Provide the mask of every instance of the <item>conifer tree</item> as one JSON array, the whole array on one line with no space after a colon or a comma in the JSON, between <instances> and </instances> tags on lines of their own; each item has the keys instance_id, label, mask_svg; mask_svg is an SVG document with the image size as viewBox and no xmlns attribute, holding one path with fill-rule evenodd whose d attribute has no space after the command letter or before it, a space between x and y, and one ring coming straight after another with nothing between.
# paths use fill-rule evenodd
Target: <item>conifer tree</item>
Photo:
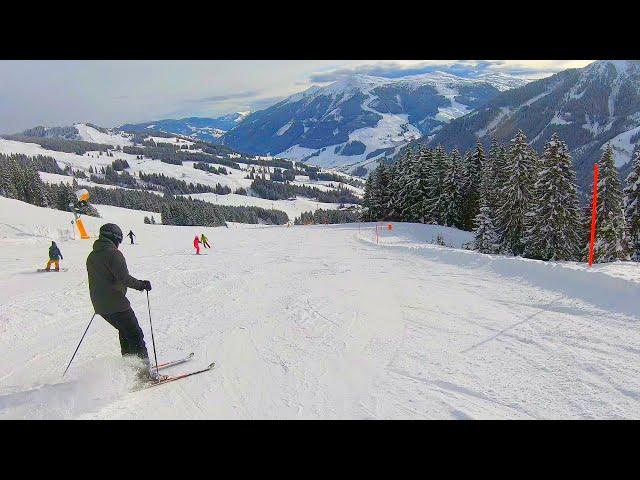
<instances>
[{"instance_id":1,"label":"conifer tree","mask_svg":"<svg viewBox=\"0 0 640 480\"><path fill-rule=\"evenodd\" d=\"M497 210L497 223L501 234L503 250L514 255L519 255L523 253L526 215L530 207L536 160L535 152L527 143L527 139L523 132L519 131L511 142L507 155L507 162L504 168L504 183L500 191L500 204Z\"/></svg>"},{"instance_id":2,"label":"conifer tree","mask_svg":"<svg viewBox=\"0 0 640 480\"><path fill-rule=\"evenodd\" d=\"M409 168L408 181L406 188L403 194L405 207L404 213L404 217L412 221L423 223L428 223L429 217L430 172L433 166L433 152L421 145L419 155L414 156Z\"/></svg>"},{"instance_id":3,"label":"conifer tree","mask_svg":"<svg viewBox=\"0 0 640 480\"><path fill-rule=\"evenodd\" d=\"M640 262L640 150L638 150L633 161L632 170L626 179L626 186L624 190L625 216L629 245L631 253L631 259L637 262Z\"/></svg>"},{"instance_id":4,"label":"conifer tree","mask_svg":"<svg viewBox=\"0 0 640 480\"><path fill-rule=\"evenodd\" d=\"M596 236L594 248L594 262L599 263L628 259L627 251L626 230L623 203L623 199L612 147L608 144L598 164L599 168L598 195L597 203ZM589 245L586 245L584 259L588 254Z\"/></svg>"},{"instance_id":5,"label":"conifer tree","mask_svg":"<svg viewBox=\"0 0 640 480\"><path fill-rule=\"evenodd\" d=\"M14 199L18 198L18 194L15 183L16 181L17 168L15 160L9 156L0 155L0 196Z\"/></svg>"},{"instance_id":6,"label":"conifer tree","mask_svg":"<svg viewBox=\"0 0 640 480\"><path fill-rule=\"evenodd\" d=\"M479 211L475 218L474 243L474 248L482 253L498 253L500 248L500 238L495 223L495 212L493 208L493 191L494 185L493 160L490 155L485 161L481 173L481 181L479 195Z\"/></svg>"},{"instance_id":7,"label":"conifer tree","mask_svg":"<svg viewBox=\"0 0 640 480\"><path fill-rule=\"evenodd\" d=\"M530 210L527 217L527 230L525 236L525 252L528 257L546 260L578 260L581 246L581 231L580 226L581 214L576 183L576 174L566 145L555 132L550 141L545 145L543 154L540 160L540 167L534 187Z\"/></svg>"},{"instance_id":8,"label":"conifer tree","mask_svg":"<svg viewBox=\"0 0 640 480\"><path fill-rule=\"evenodd\" d=\"M458 150L454 148L450 155L446 157L444 166L442 192L442 210L441 225L459 227L463 224L463 204L464 196L463 196L465 176L463 168Z\"/></svg>"},{"instance_id":9,"label":"conifer tree","mask_svg":"<svg viewBox=\"0 0 640 480\"><path fill-rule=\"evenodd\" d=\"M465 191L465 198L466 196L463 228L470 231L474 225L475 219L479 212L479 201L483 169L483 165L485 161L485 155L482 143L478 140L474 151L469 155L466 163L467 177L467 185Z\"/></svg>"},{"instance_id":10,"label":"conifer tree","mask_svg":"<svg viewBox=\"0 0 640 480\"><path fill-rule=\"evenodd\" d=\"M393 220L400 221L404 221L404 213L406 206L405 187L409 184L410 180L409 170L412 158L412 153L410 149L407 149L406 153L394 166L392 170L391 177L390 191L392 192L390 210L390 216Z\"/></svg>"},{"instance_id":11,"label":"conifer tree","mask_svg":"<svg viewBox=\"0 0 640 480\"><path fill-rule=\"evenodd\" d=\"M446 200L444 194L444 176L449 164L450 159L445 150L442 146L438 146L434 151L428 166L425 172L427 180L427 190L425 195L426 209L426 218L428 223L443 225L446 214Z\"/></svg>"}]
</instances>

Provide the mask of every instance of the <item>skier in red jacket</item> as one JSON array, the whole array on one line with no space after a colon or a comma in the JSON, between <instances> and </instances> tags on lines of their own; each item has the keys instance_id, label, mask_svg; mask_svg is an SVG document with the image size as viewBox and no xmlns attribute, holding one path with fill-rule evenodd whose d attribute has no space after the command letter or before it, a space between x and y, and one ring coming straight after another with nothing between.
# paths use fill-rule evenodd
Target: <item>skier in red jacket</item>
<instances>
[{"instance_id":1,"label":"skier in red jacket","mask_svg":"<svg viewBox=\"0 0 640 480\"><path fill-rule=\"evenodd\" d=\"M199 245L201 243L199 238L198 235L196 235L193 242L194 247L196 250L196 254L198 255L200 254L200 250Z\"/></svg>"}]
</instances>

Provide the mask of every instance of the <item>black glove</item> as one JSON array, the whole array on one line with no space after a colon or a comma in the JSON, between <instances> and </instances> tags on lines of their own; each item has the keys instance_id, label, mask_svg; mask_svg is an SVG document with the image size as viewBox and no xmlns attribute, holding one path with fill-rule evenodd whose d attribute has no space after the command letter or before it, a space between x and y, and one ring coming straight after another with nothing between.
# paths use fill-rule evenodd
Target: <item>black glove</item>
<instances>
[{"instance_id":1,"label":"black glove","mask_svg":"<svg viewBox=\"0 0 640 480\"><path fill-rule=\"evenodd\" d=\"M142 280L144 281L141 281L141 290L145 290L149 291L152 290L151 284L150 281L146 280Z\"/></svg>"}]
</instances>

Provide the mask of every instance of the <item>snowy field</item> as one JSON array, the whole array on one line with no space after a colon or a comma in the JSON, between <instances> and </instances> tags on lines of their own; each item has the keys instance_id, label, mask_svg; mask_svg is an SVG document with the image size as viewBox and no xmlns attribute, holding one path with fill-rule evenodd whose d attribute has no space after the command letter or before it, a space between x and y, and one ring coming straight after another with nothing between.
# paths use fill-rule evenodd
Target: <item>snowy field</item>
<instances>
[{"instance_id":1,"label":"snowy field","mask_svg":"<svg viewBox=\"0 0 640 480\"><path fill-rule=\"evenodd\" d=\"M88 152L84 155L47 150L36 144L0 139L0 153L8 154L17 153L30 156L43 155L55 158L61 168L69 166L77 170L83 170L89 176L89 166L98 169L111 165L115 159L126 160L131 167L126 171L137 177L141 171L146 174L160 174L182 180L188 183L201 184L214 187L218 184L229 187L233 192L239 188L249 190L253 180L246 178L248 172L211 162L211 167L224 167L229 174L216 174L193 168L194 162L184 160L183 165L175 165L148 158L138 159L136 155L126 154L120 151L112 151L113 157L101 155L97 152ZM224 196L209 193L191 195L192 197L223 205L248 206L257 206L268 209L272 208L285 211L292 221L303 212L319 209L338 209L340 204L321 203L301 197L293 201L285 200L272 201L260 198L233 194ZM102 133L97 130L82 124L75 124L85 140L117 145L126 146L129 137ZM338 188L338 182L322 181L312 181L306 176L299 176L293 184L316 187L324 191ZM40 172L40 176L46 183L73 183L73 177L64 175ZM86 179L76 179L80 186L95 186L103 188L117 188L113 185L96 184ZM364 195L364 190L345 184L341 185L360 196ZM176 138L152 137L156 140L165 140L175 143Z\"/></svg>"},{"instance_id":2,"label":"snowy field","mask_svg":"<svg viewBox=\"0 0 640 480\"><path fill-rule=\"evenodd\" d=\"M214 360L218 363L214 371L145 391L130 394L133 372L120 358L116 332L100 317L95 320L65 380L60 377L92 314L84 263L92 242L72 239L69 214L0 198L0 351L0 418L289 418L421 419L552 418L640 418L640 264L620 263L587 269L583 265L550 263L488 255L430 244L440 235L446 245L457 248L471 239L468 233L437 226L394 224L391 231L381 226L378 245L373 224L331 226L203 228L143 225L145 213L98 205L103 219L84 218L92 236L104 221L116 221L126 233L132 227L139 245L122 245L132 275L153 282L150 298L159 358L168 360L193 350L196 360L173 369L172 373L202 367ZM58 241L68 273L34 273L45 265L50 239ZM129 291L130 299L150 346L149 324L144 293ZM203 230L213 244L206 256L194 256L190 240Z\"/></svg>"}]
</instances>

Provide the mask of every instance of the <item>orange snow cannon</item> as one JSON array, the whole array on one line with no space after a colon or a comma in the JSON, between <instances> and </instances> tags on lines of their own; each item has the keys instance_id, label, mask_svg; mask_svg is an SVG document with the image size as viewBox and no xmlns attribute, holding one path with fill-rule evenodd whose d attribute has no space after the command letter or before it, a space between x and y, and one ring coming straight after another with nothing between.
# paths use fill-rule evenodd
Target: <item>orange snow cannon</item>
<instances>
[{"instance_id":1,"label":"orange snow cannon","mask_svg":"<svg viewBox=\"0 0 640 480\"><path fill-rule=\"evenodd\" d=\"M78 214L74 211L75 222L77 227L80 234L81 239L88 239L90 238L83 223ZM75 192L77 200L77 205L86 204L89 199L89 192L85 189L81 189Z\"/></svg>"}]
</instances>

